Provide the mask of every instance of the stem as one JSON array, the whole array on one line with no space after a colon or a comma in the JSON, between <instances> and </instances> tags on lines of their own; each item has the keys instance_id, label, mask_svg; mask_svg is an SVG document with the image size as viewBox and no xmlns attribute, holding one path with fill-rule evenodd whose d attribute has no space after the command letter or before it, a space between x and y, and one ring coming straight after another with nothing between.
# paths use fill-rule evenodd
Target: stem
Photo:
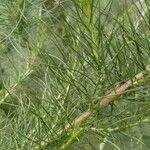
<instances>
[{"instance_id":1,"label":"stem","mask_svg":"<svg viewBox=\"0 0 150 150\"><path fill-rule=\"evenodd\" d=\"M111 93L101 100L100 101L99 106L100 104L100 108L103 108L107 106L112 102L116 100L116 98L117 98L126 92L129 88L131 86L135 84L140 80L144 78L145 74L150 74L150 66L147 66L146 69L146 71L144 71L135 75L135 77L129 80L125 83L118 87L114 89ZM87 111L85 112L84 112L78 117L73 121L73 125L76 127L80 126L83 123L92 115L92 112L88 111ZM67 147L76 139L80 136L82 131L83 131L82 128L77 128L79 129L75 132L76 131L70 131L72 132L71 136L66 143L61 146L61 149L65 149ZM47 144L48 146L48 139L46 136L41 144L41 146L44 146L44 148ZM69 130L71 128L70 124L68 124L65 126L65 130ZM34 149L39 150L39 148L37 147ZM59 133L60 134L62 133L62 129Z\"/></svg>"}]
</instances>

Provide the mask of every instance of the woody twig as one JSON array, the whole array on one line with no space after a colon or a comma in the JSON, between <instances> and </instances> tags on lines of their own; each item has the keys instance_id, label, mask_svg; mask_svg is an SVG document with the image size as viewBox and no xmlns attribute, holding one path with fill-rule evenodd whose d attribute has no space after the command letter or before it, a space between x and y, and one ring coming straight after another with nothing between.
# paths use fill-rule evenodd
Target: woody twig
<instances>
[{"instance_id":1,"label":"woody twig","mask_svg":"<svg viewBox=\"0 0 150 150\"><path fill-rule=\"evenodd\" d=\"M117 97L124 93L133 85L144 77L145 73L146 73L150 74L150 66L147 66L146 69L146 71L144 71L140 73L139 73L136 75L131 79L126 82L120 86L114 89L110 94L105 97L106 98L101 99L99 103L100 107L104 107L108 106L111 102L115 101ZM91 112L87 112L89 111L82 113L80 116L75 119L74 124L75 125L79 125L91 115ZM69 127L68 125L67 128Z\"/></svg>"}]
</instances>

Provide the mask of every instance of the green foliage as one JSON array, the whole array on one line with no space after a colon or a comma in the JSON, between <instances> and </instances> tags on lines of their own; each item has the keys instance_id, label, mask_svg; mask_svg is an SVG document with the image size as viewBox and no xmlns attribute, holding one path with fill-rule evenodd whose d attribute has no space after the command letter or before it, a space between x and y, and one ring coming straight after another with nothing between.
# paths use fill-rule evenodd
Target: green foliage
<instances>
[{"instance_id":1,"label":"green foliage","mask_svg":"<svg viewBox=\"0 0 150 150\"><path fill-rule=\"evenodd\" d=\"M150 141L148 124L150 121L150 75L148 70L140 80L135 83L119 97L117 102L105 108L100 108L97 101L105 97L118 86L133 78L137 74L141 72L146 71L146 67L150 65L150 19L149 21L150 3L148 0L135 0L131 1L125 0L106 0L104 1L98 0L16 0L12 1L8 0L0 0L0 103L0 149L17 149L21 150L36 149L48 149L52 150L65 149L75 150L77 149L96 150L119 149L124 150L128 149L147 150L150 148L149 139ZM79 125L74 124L74 120L87 111L91 111L92 115Z\"/></svg>"}]
</instances>

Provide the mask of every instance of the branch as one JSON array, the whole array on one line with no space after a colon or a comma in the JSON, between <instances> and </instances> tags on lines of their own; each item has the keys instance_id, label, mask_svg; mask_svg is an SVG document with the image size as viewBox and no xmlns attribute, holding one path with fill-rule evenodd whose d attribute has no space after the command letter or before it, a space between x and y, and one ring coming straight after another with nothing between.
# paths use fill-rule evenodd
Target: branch
<instances>
[{"instance_id":1,"label":"branch","mask_svg":"<svg viewBox=\"0 0 150 150\"><path fill-rule=\"evenodd\" d=\"M108 106L111 102L115 101L116 99L117 98L128 90L129 88L130 87L136 83L143 78L146 73L150 74L150 66L147 66L146 69L146 71L144 71L135 75L135 77L129 80L125 83L115 89L108 95L104 98L100 100L100 107L104 107ZM78 117L76 118L73 124L76 126L79 125L91 115L91 112L87 112L89 111L83 113ZM66 127L69 128L69 126Z\"/></svg>"},{"instance_id":2,"label":"branch","mask_svg":"<svg viewBox=\"0 0 150 150\"><path fill-rule=\"evenodd\" d=\"M143 79L146 73L150 74L150 66L147 66L146 69L146 71L141 72L136 75L131 79L127 81L127 82L116 88L108 95L104 98L100 100L99 104L101 108L108 106L111 102L115 101L116 99L117 98L128 90L129 88L130 87L135 84L140 80ZM85 120L91 116L92 112L88 111L84 112L73 121L73 125L76 127L82 124ZM41 146L45 146L49 144L47 136L43 139L43 143L42 141ZM68 124L65 126L65 130L67 130L71 128L71 126L72 125ZM64 131L62 130L58 133L60 134ZM37 149L39 148L34 148Z\"/></svg>"}]
</instances>

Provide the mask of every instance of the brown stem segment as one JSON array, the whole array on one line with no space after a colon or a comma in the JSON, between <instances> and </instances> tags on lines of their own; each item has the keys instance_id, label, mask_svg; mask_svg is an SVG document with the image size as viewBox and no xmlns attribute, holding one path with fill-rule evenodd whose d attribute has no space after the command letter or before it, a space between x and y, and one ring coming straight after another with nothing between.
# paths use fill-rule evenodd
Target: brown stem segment
<instances>
[{"instance_id":1,"label":"brown stem segment","mask_svg":"<svg viewBox=\"0 0 150 150\"><path fill-rule=\"evenodd\" d=\"M129 80L125 83L113 90L111 93L101 100L100 101L100 107L105 107L107 106L112 102L116 100L116 97L120 96L122 94L127 90L128 90L130 86L131 86L144 77L145 73L150 73L150 66L147 66L146 69L146 71L139 73L136 75L135 76L135 77L130 80ZM79 125L88 118L91 114L91 112L87 112L89 111L82 113L80 116L75 119L74 124L75 125Z\"/></svg>"}]
</instances>

